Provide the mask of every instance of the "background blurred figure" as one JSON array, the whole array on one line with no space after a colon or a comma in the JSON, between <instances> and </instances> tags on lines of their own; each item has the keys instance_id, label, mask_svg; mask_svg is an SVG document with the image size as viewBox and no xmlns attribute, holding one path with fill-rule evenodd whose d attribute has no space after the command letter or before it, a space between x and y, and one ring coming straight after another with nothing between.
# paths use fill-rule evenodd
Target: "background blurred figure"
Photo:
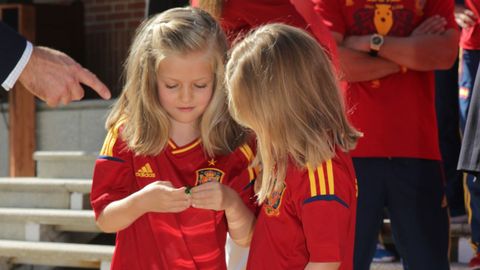
<instances>
[{"instance_id":1,"label":"background blurred figure","mask_svg":"<svg viewBox=\"0 0 480 270\"><path fill-rule=\"evenodd\" d=\"M462 146L462 154L460 164L465 164L465 155L471 151L466 149L467 145L472 145L471 138L469 138L475 131L469 130L470 134L466 133L467 118L471 112L478 114L478 106L476 112L471 109L471 104L472 98L478 90L474 85L476 80L477 72L480 60L480 31L479 22L480 0L466 0L464 6L457 5L455 14L457 23L462 27L462 32L460 44L459 82L459 94L460 122L461 130L464 135L464 142ZM479 248L480 242L480 188L479 184L475 182L476 179L473 174L466 173L465 176L470 198L468 207L469 213L469 222L471 226L471 240L472 246L476 255L470 261L469 266L474 269L480 269L480 252ZM458 168L469 172L468 166L462 166ZM474 125L469 128L475 130ZM476 122L473 119L472 123Z\"/></svg>"},{"instance_id":2,"label":"background blurred figure","mask_svg":"<svg viewBox=\"0 0 480 270\"><path fill-rule=\"evenodd\" d=\"M383 207L387 207L396 247L401 257L405 269L427 269L444 270L449 269L448 253L449 233L447 206L444 191L444 175L441 167L435 109L434 69L450 69L457 55L459 35L453 14L454 0L429 1L411 0L397 1L369 0L315 0L318 9L337 42L341 69L347 82L346 97L353 124L365 134L352 154L357 175L359 195L358 202L354 269L359 270L368 270L375 251L378 234L383 218Z\"/></svg>"},{"instance_id":3,"label":"background blurred figure","mask_svg":"<svg viewBox=\"0 0 480 270\"><path fill-rule=\"evenodd\" d=\"M300 0L214 0L191 0L192 6L200 7L206 10L220 20L221 24L227 35L228 39L232 42L236 39L240 39L252 29L265 24L278 22L301 28L310 32L329 53L331 58L335 58L336 52L336 45L327 28L322 24L320 15L314 11L312 2Z\"/></svg>"}]
</instances>

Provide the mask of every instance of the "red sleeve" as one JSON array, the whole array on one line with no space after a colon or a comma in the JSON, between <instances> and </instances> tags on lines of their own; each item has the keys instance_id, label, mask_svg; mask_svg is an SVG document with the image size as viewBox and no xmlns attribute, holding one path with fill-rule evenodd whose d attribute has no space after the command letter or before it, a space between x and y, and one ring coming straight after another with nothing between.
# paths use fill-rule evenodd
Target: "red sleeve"
<instances>
[{"instance_id":1,"label":"red sleeve","mask_svg":"<svg viewBox=\"0 0 480 270\"><path fill-rule=\"evenodd\" d=\"M329 30L324 24L324 20L320 14L320 13L315 11L315 6L313 2L304 0L290 0L291 4L294 6L297 11L305 20L308 25L309 29L317 40L330 54L330 58L337 68L338 60L337 46L335 41Z\"/></svg>"},{"instance_id":2,"label":"red sleeve","mask_svg":"<svg viewBox=\"0 0 480 270\"><path fill-rule=\"evenodd\" d=\"M309 262L340 262L345 255L348 241L350 218L350 208L334 200L319 200L314 202L304 204L301 215L303 228L307 246L310 256Z\"/></svg>"},{"instance_id":3,"label":"red sleeve","mask_svg":"<svg viewBox=\"0 0 480 270\"><path fill-rule=\"evenodd\" d=\"M347 26L343 16L341 8L343 5L337 0L311 0L314 5L314 10L319 13L322 18L324 24L330 31L339 33L345 35L347 30ZM309 0L303 0L308 2Z\"/></svg>"},{"instance_id":4,"label":"red sleeve","mask_svg":"<svg viewBox=\"0 0 480 270\"><path fill-rule=\"evenodd\" d=\"M239 147L232 155L236 155L234 167L230 172L232 174L232 178L230 180L227 185L236 191L240 196L245 204L253 213L257 214L259 209L256 199L254 191L254 183L257 176L256 171L252 168L249 167L250 161L254 158L254 153L249 145L246 144Z\"/></svg>"},{"instance_id":5,"label":"red sleeve","mask_svg":"<svg viewBox=\"0 0 480 270\"><path fill-rule=\"evenodd\" d=\"M343 261L350 248L352 233L351 229L355 221L356 199L354 181L349 170L343 165L337 161L329 160L317 168L308 169L308 178L301 182L303 186L300 190L309 191L304 193L302 197L297 198L298 207L308 249L310 256L309 262L338 262Z\"/></svg>"},{"instance_id":6,"label":"red sleeve","mask_svg":"<svg viewBox=\"0 0 480 270\"><path fill-rule=\"evenodd\" d=\"M448 29L451 28L458 29L458 26L455 21L454 14L454 8L455 4L454 0L427 0L424 9L424 17L425 19L436 15L439 15L443 17L447 20L447 24L446 28Z\"/></svg>"},{"instance_id":7,"label":"red sleeve","mask_svg":"<svg viewBox=\"0 0 480 270\"><path fill-rule=\"evenodd\" d=\"M125 142L118 137L118 129L112 129L108 133L100 154L95 164L92 188L90 196L91 204L97 218L108 204L126 197L131 194L133 185L135 183L135 179L132 162L132 153L128 150L127 150Z\"/></svg>"}]
</instances>

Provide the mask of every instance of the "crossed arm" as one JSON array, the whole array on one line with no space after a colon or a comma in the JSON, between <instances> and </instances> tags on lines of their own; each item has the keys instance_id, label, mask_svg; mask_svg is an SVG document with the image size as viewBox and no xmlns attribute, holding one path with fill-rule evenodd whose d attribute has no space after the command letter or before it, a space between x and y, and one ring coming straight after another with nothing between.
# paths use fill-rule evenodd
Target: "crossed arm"
<instances>
[{"instance_id":1,"label":"crossed arm","mask_svg":"<svg viewBox=\"0 0 480 270\"><path fill-rule=\"evenodd\" d=\"M408 69L419 71L427 71L437 69L449 69L454 62L457 54L459 35L459 31L455 29L445 29L446 21L441 17L435 16L426 20L414 30L410 36L406 37L392 37L388 36L384 37L384 43L379 52L379 57L372 57L368 55L370 48L370 35L360 36L344 36L340 33L332 32L333 35L339 47L339 51L341 67L344 73L344 80L350 82L367 81L377 79Z\"/></svg>"}]
</instances>

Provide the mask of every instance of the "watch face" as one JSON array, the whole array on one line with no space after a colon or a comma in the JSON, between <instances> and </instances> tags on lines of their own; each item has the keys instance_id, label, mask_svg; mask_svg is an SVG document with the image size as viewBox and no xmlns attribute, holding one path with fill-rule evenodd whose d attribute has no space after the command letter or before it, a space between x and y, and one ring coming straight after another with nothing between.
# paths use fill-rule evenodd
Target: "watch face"
<instances>
[{"instance_id":1,"label":"watch face","mask_svg":"<svg viewBox=\"0 0 480 270\"><path fill-rule=\"evenodd\" d=\"M372 39L372 43L376 45L380 45L382 42L382 38L378 36L374 36Z\"/></svg>"}]
</instances>

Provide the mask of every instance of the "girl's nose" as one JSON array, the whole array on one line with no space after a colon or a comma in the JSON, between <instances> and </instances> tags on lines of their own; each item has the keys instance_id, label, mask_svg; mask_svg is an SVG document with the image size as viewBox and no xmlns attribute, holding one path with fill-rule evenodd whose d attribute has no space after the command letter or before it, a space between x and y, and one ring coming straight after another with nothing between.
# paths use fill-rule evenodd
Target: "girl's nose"
<instances>
[{"instance_id":1,"label":"girl's nose","mask_svg":"<svg viewBox=\"0 0 480 270\"><path fill-rule=\"evenodd\" d=\"M180 101L184 102L188 102L192 100L193 94L192 90L190 86L184 86L180 92Z\"/></svg>"}]
</instances>

